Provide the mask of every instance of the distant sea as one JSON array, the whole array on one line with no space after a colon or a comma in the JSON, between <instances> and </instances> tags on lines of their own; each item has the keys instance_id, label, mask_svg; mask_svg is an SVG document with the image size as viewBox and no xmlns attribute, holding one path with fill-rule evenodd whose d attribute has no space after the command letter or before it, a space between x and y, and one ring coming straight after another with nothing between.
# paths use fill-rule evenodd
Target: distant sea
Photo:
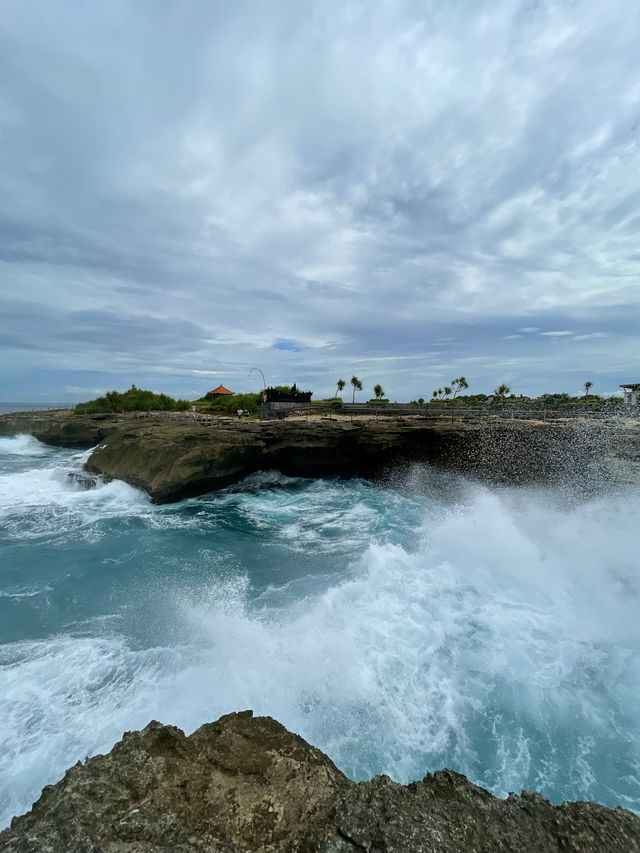
<instances>
[{"instance_id":1,"label":"distant sea","mask_svg":"<svg viewBox=\"0 0 640 853\"><path fill-rule=\"evenodd\" d=\"M583 501L566 489L489 488L418 465L396 470L385 483L331 479L291 479L274 472L259 473L224 491L166 506L153 506L146 495L117 480L106 484L81 475L86 453L50 448L25 435L0 439L0 826L30 807L44 785L57 781L78 760L109 749L124 731L144 726L153 718L190 730L225 713L248 708L273 716L327 753L348 776L361 780L383 772L404 783L446 766L499 794L535 788L554 801L578 798L640 810L640 578L638 558L639 489Z\"/></svg>"}]
</instances>

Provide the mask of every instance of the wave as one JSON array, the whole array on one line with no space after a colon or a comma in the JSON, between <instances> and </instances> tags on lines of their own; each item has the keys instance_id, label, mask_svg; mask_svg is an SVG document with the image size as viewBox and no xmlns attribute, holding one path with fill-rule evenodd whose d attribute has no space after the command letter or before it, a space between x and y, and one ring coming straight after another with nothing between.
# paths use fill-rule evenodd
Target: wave
<instances>
[{"instance_id":1,"label":"wave","mask_svg":"<svg viewBox=\"0 0 640 853\"><path fill-rule=\"evenodd\" d=\"M0 457L5 456L42 456L47 454L50 449L41 442L29 435L23 434L19 434L11 437L0 437Z\"/></svg>"},{"instance_id":2,"label":"wave","mask_svg":"<svg viewBox=\"0 0 640 853\"><path fill-rule=\"evenodd\" d=\"M422 548L415 552L390 544L370 546L355 567L353 577L310 599L304 599L284 612L252 612L235 590L186 606L188 622L200 632L209 657L181 690L204 715L248 706L275 716L325 750L349 776L362 779L383 771L404 782L442 766L452 766L501 795L526 786L540 789L554 799L589 798L610 802L614 790L616 801L638 810L640 803L634 779L640 771L640 715L636 699L640 682L637 623L638 599L634 528L640 502L601 501L563 513L530 497L515 501L478 489L471 505L455 508L430 530Z\"/></svg>"},{"instance_id":3,"label":"wave","mask_svg":"<svg viewBox=\"0 0 640 853\"><path fill-rule=\"evenodd\" d=\"M403 782L448 765L499 794L534 787L554 800L589 799L639 810L640 740L637 532L640 496L636 491L573 504L557 490L490 489L458 484L454 502L355 481L264 482L265 487L195 499L173 507L151 507L143 495L120 484L99 485L92 493L73 489L48 468L41 498L29 498L36 513L56 503L78 521L112 511L114 517L136 516L162 528L163 548L175 531L205 544L224 539L224 524L241 529L250 554L246 566L215 551L199 575L187 573L189 557L156 549L148 574L138 573L137 596L128 606L133 622L149 611L159 622L146 643L127 631L120 615L90 619L49 639L6 644L0 654L0 823L26 808L44 784L57 780L69 765L97 751L106 751L124 730L144 726L153 717L189 730L224 713L245 708L275 717L325 751L353 779L384 772ZM249 569L266 564L270 570L262 593ZM311 558L319 553L330 568L319 581ZM140 554L126 552L126 573L134 574ZM288 553L296 575L279 568ZM160 571L170 563L171 583Z\"/></svg>"},{"instance_id":4,"label":"wave","mask_svg":"<svg viewBox=\"0 0 640 853\"><path fill-rule=\"evenodd\" d=\"M56 451L51 458L33 459L37 464L0 474L0 518L5 536L11 540L77 533L99 519L128 516L149 505L149 500L144 493L120 481L104 483L101 478L84 473L83 466L90 452L74 453ZM17 441L16 447L21 448L20 455L27 457L46 456L39 452L39 442L33 447L27 435L4 441Z\"/></svg>"}]
</instances>

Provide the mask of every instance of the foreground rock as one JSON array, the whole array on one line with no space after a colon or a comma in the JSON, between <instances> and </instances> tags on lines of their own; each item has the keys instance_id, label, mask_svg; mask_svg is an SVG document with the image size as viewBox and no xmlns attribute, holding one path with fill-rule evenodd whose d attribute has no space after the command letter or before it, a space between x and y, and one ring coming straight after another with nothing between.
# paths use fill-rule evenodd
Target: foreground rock
<instances>
[{"instance_id":1,"label":"foreground rock","mask_svg":"<svg viewBox=\"0 0 640 853\"><path fill-rule=\"evenodd\" d=\"M446 770L425 776L425 780L402 787L383 775L363 784L350 782L327 757L269 717L255 717L245 711L203 726L187 738L178 728L152 722L141 732L128 732L109 754L75 765L56 786L47 786L32 811L13 820L10 828L0 834L0 852L9 853L256 853L261 850L288 853L409 853L542 853L564 851L591 853L634 853L640 850L640 819L624 809L611 810L591 803L566 803L558 807L531 791L501 801L458 774Z\"/></svg>"}]
</instances>

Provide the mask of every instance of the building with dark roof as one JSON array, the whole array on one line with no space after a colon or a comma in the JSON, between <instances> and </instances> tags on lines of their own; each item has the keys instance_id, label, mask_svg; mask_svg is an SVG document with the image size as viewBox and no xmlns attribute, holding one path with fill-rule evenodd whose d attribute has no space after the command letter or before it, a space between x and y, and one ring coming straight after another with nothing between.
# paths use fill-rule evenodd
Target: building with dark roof
<instances>
[{"instance_id":1,"label":"building with dark roof","mask_svg":"<svg viewBox=\"0 0 640 853\"><path fill-rule=\"evenodd\" d=\"M633 406L640 406L640 383L629 383L620 385L624 392L624 400L625 404Z\"/></svg>"}]
</instances>

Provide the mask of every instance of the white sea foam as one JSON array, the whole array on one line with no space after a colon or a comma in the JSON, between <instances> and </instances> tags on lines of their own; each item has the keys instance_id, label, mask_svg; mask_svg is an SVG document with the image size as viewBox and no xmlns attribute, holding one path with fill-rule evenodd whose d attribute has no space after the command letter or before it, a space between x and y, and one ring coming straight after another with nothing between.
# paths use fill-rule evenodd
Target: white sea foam
<instances>
[{"instance_id":1,"label":"white sea foam","mask_svg":"<svg viewBox=\"0 0 640 853\"><path fill-rule=\"evenodd\" d=\"M72 532L77 533L98 519L131 515L135 510L149 505L149 499L141 492L116 479L106 485L100 478L84 474L82 468L90 451L83 453L53 457L27 469L0 474L0 524L6 537L23 539L55 534L62 535Z\"/></svg>"},{"instance_id":2,"label":"white sea foam","mask_svg":"<svg viewBox=\"0 0 640 853\"><path fill-rule=\"evenodd\" d=\"M23 434L19 434L11 437L0 437L0 457L5 456L43 456L50 450L46 445L29 435Z\"/></svg>"},{"instance_id":3,"label":"white sea foam","mask_svg":"<svg viewBox=\"0 0 640 853\"><path fill-rule=\"evenodd\" d=\"M149 700L153 709L158 710L156 679L165 677L178 666L177 655L169 650L131 651L122 640L115 637L78 637L58 636L47 641L15 643L0 648L0 828L8 823L12 815L24 811L38 795L45 781L56 781L70 763L84 759L86 755L106 750L121 736L124 728L145 726L149 719Z\"/></svg>"}]
</instances>

